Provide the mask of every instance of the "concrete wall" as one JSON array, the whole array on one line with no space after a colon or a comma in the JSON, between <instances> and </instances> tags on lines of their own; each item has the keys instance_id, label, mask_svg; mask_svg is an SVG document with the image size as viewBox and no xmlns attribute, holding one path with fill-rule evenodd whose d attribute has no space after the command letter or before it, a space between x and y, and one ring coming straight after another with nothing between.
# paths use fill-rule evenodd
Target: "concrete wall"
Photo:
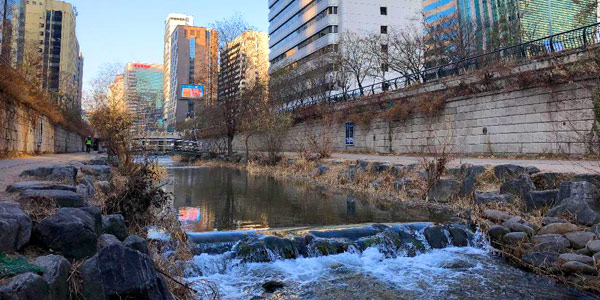
<instances>
[{"instance_id":1,"label":"concrete wall","mask_svg":"<svg viewBox=\"0 0 600 300\"><path fill-rule=\"evenodd\" d=\"M76 133L65 130L60 126L51 123L48 118L14 101L4 99L0 99L0 155L4 156L8 155L29 154L58 153L79 152L83 150L83 138Z\"/></svg>"},{"instance_id":2,"label":"concrete wall","mask_svg":"<svg viewBox=\"0 0 600 300\"><path fill-rule=\"evenodd\" d=\"M547 83L539 80L533 84L514 85L521 72L537 73L552 69L558 63L574 65L584 64L587 58L585 53L575 53L560 58L532 61L516 66L509 75L495 74L494 84L503 88L492 88L485 92L472 92L467 96L445 98L445 106L434 117L416 113L403 122L389 122L377 117L379 111L375 110L370 124L355 124L354 146L345 146L345 122L351 122L349 117L342 118L330 127L314 121L304 121L295 125L284 138L286 151L296 151L310 146L309 138L320 135L330 142L333 151L410 154L441 152L443 147L448 152L466 155L523 155L558 154L581 155L586 153L587 144L585 139L594 124L594 116L591 92L599 84L593 76L581 76L577 78ZM346 104L338 104L335 109L347 116L351 112L362 112L374 107L387 107L387 103L402 99L408 101L427 101L427 95L469 82L474 82L477 75L469 75L427 84L414 88L396 91ZM240 137L235 139L235 151L244 151L244 144ZM260 149L260 136L250 141L252 149Z\"/></svg>"}]
</instances>

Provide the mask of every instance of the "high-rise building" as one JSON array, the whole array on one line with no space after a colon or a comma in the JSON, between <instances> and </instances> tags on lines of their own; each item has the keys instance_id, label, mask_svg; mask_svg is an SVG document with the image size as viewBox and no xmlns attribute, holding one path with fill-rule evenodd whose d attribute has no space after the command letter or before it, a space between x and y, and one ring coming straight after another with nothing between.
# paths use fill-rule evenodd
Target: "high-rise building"
<instances>
[{"instance_id":1,"label":"high-rise building","mask_svg":"<svg viewBox=\"0 0 600 300\"><path fill-rule=\"evenodd\" d=\"M268 71L269 70L268 47L269 38L267 33L250 30L245 32L227 44L226 50L221 53L221 66L219 76L219 83L218 98L223 99L229 97L233 97L243 92L244 88L252 85L257 82L261 83L266 87L268 83L269 76Z\"/></svg>"},{"instance_id":2,"label":"high-rise building","mask_svg":"<svg viewBox=\"0 0 600 300\"><path fill-rule=\"evenodd\" d=\"M163 96L165 100L165 110L162 115L164 119L168 124L170 119L174 117L174 111L169 111L169 108L173 105L169 105L170 101L171 87L170 88L171 80L171 41L172 35L176 28L181 25L186 26L193 26L194 23L193 16L182 14L169 14L165 22L164 52L164 69Z\"/></svg>"},{"instance_id":3,"label":"high-rise building","mask_svg":"<svg viewBox=\"0 0 600 300\"><path fill-rule=\"evenodd\" d=\"M219 67L218 62L218 34L216 30L202 27L186 26L176 26L171 38L170 85L170 92L166 110L168 111L167 125L168 131L179 130L187 118L193 117L202 103L211 104L215 102L217 95Z\"/></svg>"},{"instance_id":4,"label":"high-rise building","mask_svg":"<svg viewBox=\"0 0 600 300\"><path fill-rule=\"evenodd\" d=\"M123 113L126 109L125 93L124 78L124 74L117 74L113 83L109 84L108 97L108 105L115 108Z\"/></svg>"},{"instance_id":5,"label":"high-rise building","mask_svg":"<svg viewBox=\"0 0 600 300\"><path fill-rule=\"evenodd\" d=\"M164 106L163 93L163 66L155 64L135 63L127 63L123 77L125 104L126 111L136 116L136 124L135 129L137 133L155 132L164 130L163 113Z\"/></svg>"},{"instance_id":6,"label":"high-rise building","mask_svg":"<svg viewBox=\"0 0 600 300\"><path fill-rule=\"evenodd\" d=\"M76 21L77 13L74 7L70 4L62 1L52 0L35 1L31 0L21 0L18 15L19 19L16 58L16 67L36 68L36 76L41 88L54 93L58 102L63 106L70 109L81 110L81 104L82 68L83 60L76 34Z\"/></svg>"},{"instance_id":7,"label":"high-rise building","mask_svg":"<svg viewBox=\"0 0 600 300\"><path fill-rule=\"evenodd\" d=\"M426 25L430 25L437 24L442 21L450 19L458 15L458 5L457 0L423 0L422 5L422 9L424 17L424 21Z\"/></svg>"},{"instance_id":8,"label":"high-rise building","mask_svg":"<svg viewBox=\"0 0 600 300\"><path fill-rule=\"evenodd\" d=\"M365 35L385 34L389 31L414 25L415 18L419 16L421 11L421 3L413 0L372 0L368 1L336 0L321 1L295 0L290 1L276 0L269 0L269 22L270 72L272 76L275 71L287 66L296 66L301 67L304 63L320 57L325 53L336 51L340 38L340 33L348 32Z\"/></svg>"}]
</instances>

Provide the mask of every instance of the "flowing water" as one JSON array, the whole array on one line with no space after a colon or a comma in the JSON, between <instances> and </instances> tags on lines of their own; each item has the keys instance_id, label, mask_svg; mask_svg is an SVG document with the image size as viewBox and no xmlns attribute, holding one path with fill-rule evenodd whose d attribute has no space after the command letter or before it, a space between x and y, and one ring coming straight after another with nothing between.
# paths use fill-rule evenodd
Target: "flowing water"
<instances>
[{"instance_id":1,"label":"flowing water","mask_svg":"<svg viewBox=\"0 0 600 300\"><path fill-rule=\"evenodd\" d=\"M509 265L502 259L491 255L485 240L478 234L469 234L466 247L453 247L454 237L445 229L448 246L442 249L432 249L423 234L425 227L450 217L448 212L413 205L379 206L370 204L366 197L345 191L333 191L305 184L281 181L265 176L252 175L240 170L211 167L178 167L169 163L168 171L174 182L168 187L174 194L179 216L192 241L198 244L188 279L193 285L207 279L217 285L219 299L596 299L591 295L585 295L567 287L553 283L549 279L526 272ZM272 279L283 284L283 288L268 294L261 286Z\"/></svg>"}]
</instances>

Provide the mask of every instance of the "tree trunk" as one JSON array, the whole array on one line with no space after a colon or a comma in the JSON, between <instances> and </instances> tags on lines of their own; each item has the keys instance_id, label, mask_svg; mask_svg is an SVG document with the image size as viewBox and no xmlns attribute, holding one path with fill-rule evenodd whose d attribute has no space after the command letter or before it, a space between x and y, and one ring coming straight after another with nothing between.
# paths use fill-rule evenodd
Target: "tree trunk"
<instances>
[{"instance_id":1,"label":"tree trunk","mask_svg":"<svg viewBox=\"0 0 600 300\"><path fill-rule=\"evenodd\" d=\"M228 155L230 158L233 154L233 142L234 136L230 135L228 135L228 141L227 145L228 151Z\"/></svg>"},{"instance_id":2,"label":"tree trunk","mask_svg":"<svg viewBox=\"0 0 600 300\"><path fill-rule=\"evenodd\" d=\"M250 161L249 160L249 146L248 146L250 135L247 135L245 138L245 146L246 158L246 162Z\"/></svg>"}]
</instances>

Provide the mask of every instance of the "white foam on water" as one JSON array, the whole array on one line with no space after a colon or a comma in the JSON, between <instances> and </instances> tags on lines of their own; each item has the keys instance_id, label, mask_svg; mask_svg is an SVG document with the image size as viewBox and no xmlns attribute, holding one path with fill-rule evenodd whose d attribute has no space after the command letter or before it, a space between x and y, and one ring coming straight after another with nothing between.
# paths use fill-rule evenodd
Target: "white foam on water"
<instances>
[{"instance_id":1,"label":"white foam on water","mask_svg":"<svg viewBox=\"0 0 600 300\"><path fill-rule=\"evenodd\" d=\"M189 278L190 281L202 279L214 282L219 287L219 294L225 299L244 299L261 294L261 283L273 279L282 281L289 286L300 287L337 278L344 274L355 274L369 276L394 288L422 292L443 292L450 284L455 283L454 278L464 275L464 270L444 267L451 263L468 261L467 270L475 268L483 268L476 261L488 255L484 250L473 248L456 248L436 249L414 257L407 257L387 258L373 246L360 253L345 253L327 256L282 260L266 263L242 263L238 260L231 260L229 254L213 255L202 254L194 258L194 262L202 276Z\"/></svg>"}]
</instances>

